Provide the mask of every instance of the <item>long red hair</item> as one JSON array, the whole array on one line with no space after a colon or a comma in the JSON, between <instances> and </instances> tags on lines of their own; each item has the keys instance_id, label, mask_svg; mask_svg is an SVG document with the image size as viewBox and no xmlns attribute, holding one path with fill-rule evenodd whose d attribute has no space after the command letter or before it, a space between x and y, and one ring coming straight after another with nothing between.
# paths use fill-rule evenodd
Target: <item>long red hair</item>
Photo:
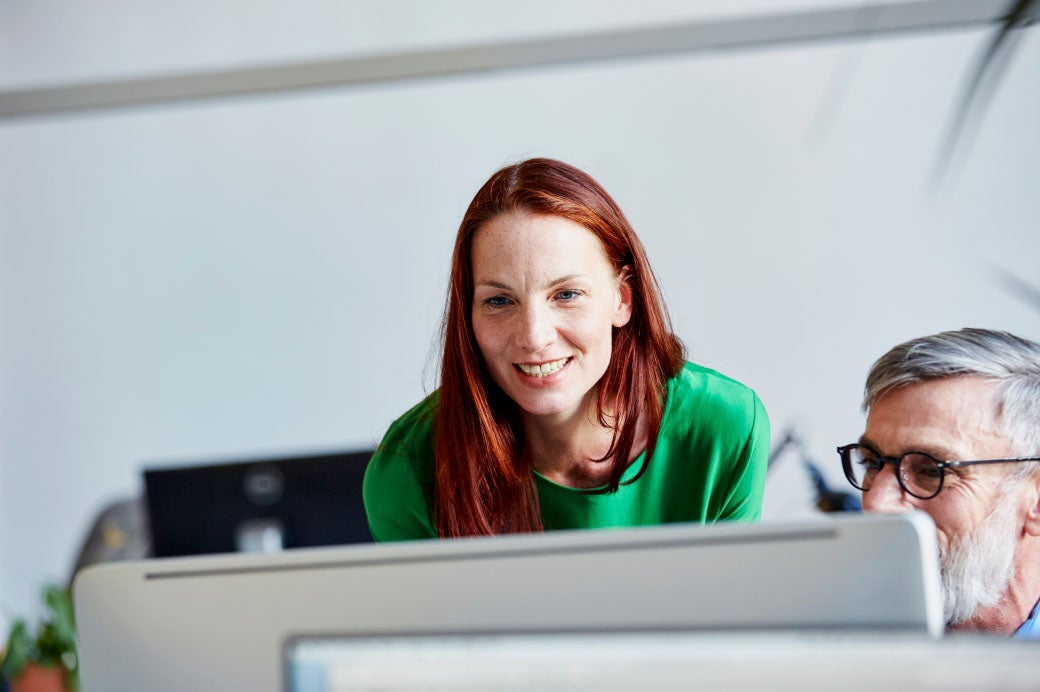
<instances>
[{"instance_id":1,"label":"long red hair","mask_svg":"<svg viewBox=\"0 0 1040 692\"><path fill-rule=\"evenodd\" d=\"M609 482L601 492L616 492L628 464L641 415L647 422L648 441L644 461L636 477L642 474L651 460L663 413L665 384L683 365L686 351L672 331L659 288L642 245L622 211L608 193L588 174L558 160L535 158L499 170L480 188L462 219L453 253L448 298L442 325L443 351L439 404L434 428L435 468L434 514L440 536L451 537L541 531L542 527L537 490L525 450L518 408L490 378L474 335L471 313L474 289L471 256L473 237L485 223L505 212L558 215L581 225L598 237L617 272L625 271L632 294L632 317L624 327L614 329L611 361L599 384L598 413L600 423L614 428L613 442L604 459L614 458Z\"/></svg>"}]
</instances>

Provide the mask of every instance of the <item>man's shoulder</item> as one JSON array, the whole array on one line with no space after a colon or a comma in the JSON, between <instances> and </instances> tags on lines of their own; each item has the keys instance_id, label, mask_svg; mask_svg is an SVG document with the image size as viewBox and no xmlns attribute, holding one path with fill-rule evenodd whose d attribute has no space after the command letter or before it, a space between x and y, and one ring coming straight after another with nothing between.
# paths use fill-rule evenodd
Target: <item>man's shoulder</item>
<instances>
[{"instance_id":1,"label":"man's shoulder","mask_svg":"<svg viewBox=\"0 0 1040 692\"><path fill-rule=\"evenodd\" d=\"M1040 600L1034 606L1027 619L1012 635L1014 639L1031 639L1033 640L1040 639Z\"/></svg>"}]
</instances>

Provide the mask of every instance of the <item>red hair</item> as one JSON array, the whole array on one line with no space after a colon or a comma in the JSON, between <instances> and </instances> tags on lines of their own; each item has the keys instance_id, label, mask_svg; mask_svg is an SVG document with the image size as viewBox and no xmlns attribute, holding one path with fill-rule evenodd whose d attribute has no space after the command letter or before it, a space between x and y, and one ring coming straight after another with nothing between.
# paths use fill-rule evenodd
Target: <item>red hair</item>
<instances>
[{"instance_id":1,"label":"red hair","mask_svg":"<svg viewBox=\"0 0 1040 692\"><path fill-rule=\"evenodd\" d=\"M443 354L439 403L434 429L435 477L434 515L440 536L449 537L540 531L542 526L536 486L524 445L518 408L491 379L474 336L471 311L474 291L471 252L474 235L487 222L503 213L517 212L560 216L582 225L597 237L618 274L625 272L632 294L632 317L624 327L614 329L611 362L599 383L598 414L600 423L614 429L612 444L603 459L614 458L609 480L602 492L616 492L627 467L641 415L646 417L648 438L645 459L634 482L651 461L663 413L665 383L680 370L685 359L684 346L672 332L656 280L639 239L615 201L591 176L557 160L535 158L498 170L478 191L461 221L453 253L449 291L442 328Z\"/></svg>"}]
</instances>

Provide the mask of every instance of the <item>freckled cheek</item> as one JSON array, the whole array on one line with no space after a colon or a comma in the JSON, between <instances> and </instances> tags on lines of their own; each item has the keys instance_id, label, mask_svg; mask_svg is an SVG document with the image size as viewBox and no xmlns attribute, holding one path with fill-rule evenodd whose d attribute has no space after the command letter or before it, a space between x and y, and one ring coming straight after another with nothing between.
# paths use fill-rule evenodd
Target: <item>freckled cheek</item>
<instances>
[{"instance_id":1,"label":"freckled cheek","mask_svg":"<svg viewBox=\"0 0 1040 692\"><path fill-rule=\"evenodd\" d=\"M612 343L612 336L610 331L597 330L587 332L581 336L582 340L590 349L603 350L609 350Z\"/></svg>"},{"instance_id":2,"label":"freckled cheek","mask_svg":"<svg viewBox=\"0 0 1040 692\"><path fill-rule=\"evenodd\" d=\"M608 353L613 350L614 340L614 326L608 322L596 324L592 329L587 331L584 337L588 343L595 343L595 348Z\"/></svg>"},{"instance_id":3,"label":"freckled cheek","mask_svg":"<svg viewBox=\"0 0 1040 692\"><path fill-rule=\"evenodd\" d=\"M501 350L502 341L501 330L496 329L485 321L475 316L473 320L473 328L476 341L481 354L487 363L490 364L497 352Z\"/></svg>"},{"instance_id":4,"label":"freckled cheek","mask_svg":"<svg viewBox=\"0 0 1040 692\"><path fill-rule=\"evenodd\" d=\"M592 315L585 315L562 321L560 331L567 334L573 341L587 344L608 343L612 340L613 328L608 316L599 313Z\"/></svg>"}]
</instances>

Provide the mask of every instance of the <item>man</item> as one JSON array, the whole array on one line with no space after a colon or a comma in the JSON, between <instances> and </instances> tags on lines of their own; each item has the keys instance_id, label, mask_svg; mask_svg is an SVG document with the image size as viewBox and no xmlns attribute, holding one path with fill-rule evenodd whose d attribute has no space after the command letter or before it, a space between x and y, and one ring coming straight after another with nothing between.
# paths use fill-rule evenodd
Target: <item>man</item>
<instances>
[{"instance_id":1,"label":"man","mask_svg":"<svg viewBox=\"0 0 1040 692\"><path fill-rule=\"evenodd\" d=\"M937 527L946 619L949 629L1007 634L1020 638L1040 638L1038 611L1040 596L1040 345L1005 332L978 329L966 329L918 338L895 347L874 363L867 380L863 407L868 416L866 430L859 443L838 448L847 478L862 492L864 510L887 512L922 510L931 516Z\"/></svg>"}]
</instances>

